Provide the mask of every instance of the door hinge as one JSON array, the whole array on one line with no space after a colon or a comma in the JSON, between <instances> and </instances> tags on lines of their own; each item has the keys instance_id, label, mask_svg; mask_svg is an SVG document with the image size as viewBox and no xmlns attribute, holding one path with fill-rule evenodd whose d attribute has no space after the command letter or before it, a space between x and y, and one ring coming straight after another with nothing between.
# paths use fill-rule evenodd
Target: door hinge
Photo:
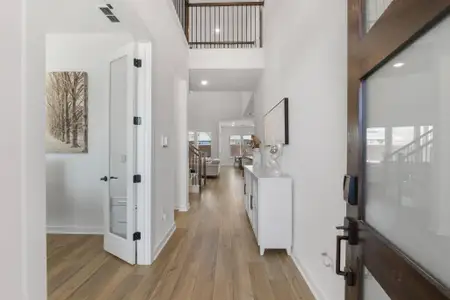
<instances>
[{"instance_id":1,"label":"door hinge","mask_svg":"<svg viewBox=\"0 0 450 300\"><path fill-rule=\"evenodd\" d=\"M133 235L133 241L136 241L141 240L141 232L135 232Z\"/></svg>"},{"instance_id":2,"label":"door hinge","mask_svg":"<svg viewBox=\"0 0 450 300\"><path fill-rule=\"evenodd\" d=\"M137 68L141 68L142 66L142 60L140 59L136 59L135 57L134 62L134 66Z\"/></svg>"},{"instance_id":3,"label":"door hinge","mask_svg":"<svg viewBox=\"0 0 450 300\"><path fill-rule=\"evenodd\" d=\"M133 176L133 183L141 183L141 175L139 174L137 174Z\"/></svg>"},{"instance_id":4,"label":"door hinge","mask_svg":"<svg viewBox=\"0 0 450 300\"><path fill-rule=\"evenodd\" d=\"M136 115L133 119L133 124L136 125L141 125L142 123L142 118L140 117L136 117Z\"/></svg>"}]
</instances>

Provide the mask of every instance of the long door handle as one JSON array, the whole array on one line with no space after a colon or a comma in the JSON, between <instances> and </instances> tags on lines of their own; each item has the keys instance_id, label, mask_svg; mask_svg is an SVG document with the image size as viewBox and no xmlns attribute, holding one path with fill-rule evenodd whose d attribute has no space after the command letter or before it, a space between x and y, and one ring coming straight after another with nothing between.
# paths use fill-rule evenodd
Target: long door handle
<instances>
[{"instance_id":1,"label":"long door handle","mask_svg":"<svg viewBox=\"0 0 450 300\"><path fill-rule=\"evenodd\" d=\"M346 276L346 272L341 270L341 251L342 241L348 241L348 237L346 236L337 236L336 241L336 264L335 268L336 270L336 274L340 276Z\"/></svg>"},{"instance_id":2,"label":"long door handle","mask_svg":"<svg viewBox=\"0 0 450 300\"><path fill-rule=\"evenodd\" d=\"M111 180L118 180L118 177L111 176L110 179Z\"/></svg>"},{"instance_id":3,"label":"long door handle","mask_svg":"<svg viewBox=\"0 0 450 300\"><path fill-rule=\"evenodd\" d=\"M345 278L346 284L348 286L354 286L356 283L356 276L354 272L349 268L344 269L344 271L341 270L341 251L342 241L349 241L349 237L347 236L337 236L336 241L336 274Z\"/></svg>"}]
</instances>

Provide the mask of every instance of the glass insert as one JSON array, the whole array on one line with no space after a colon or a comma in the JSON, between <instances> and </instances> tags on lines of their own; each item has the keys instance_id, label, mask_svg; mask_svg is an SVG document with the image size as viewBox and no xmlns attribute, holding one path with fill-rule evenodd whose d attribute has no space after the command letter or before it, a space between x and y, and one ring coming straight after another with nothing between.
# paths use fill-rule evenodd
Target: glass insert
<instances>
[{"instance_id":1,"label":"glass insert","mask_svg":"<svg viewBox=\"0 0 450 300\"><path fill-rule=\"evenodd\" d=\"M365 3L365 28L367 33L382 15L384 12L393 1L394 0L366 0Z\"/></svg>"},{"instance_id":2,"label":"glass insert","mask_svg":"<svg viewBox=\"0 0 450 300\"><path fill-rule=\"evenodd\" d=\"M391 299L376 280L367 268L364 268L364 283L363 292L364 296L363 299L366 300L389 300Z\"/></svg>"},{"instance_id":3,"label":"glass insert","mask_svg":"<svg viewBox=\"0 0 450 300\"><path fill-rule=\"evenodd\" d=\"M450 63L450 19L447 18L373 74L365 82L367 135L366 148L366 221L445 285L450 287L450 264L447 257L450 249Z\"/></svg>"},{"instance_id":4,"label":"glass insert","mask_svg":"<svg viewBox=\"0 0 450 300\"><path fill-rule=\"evenodd\" d=\"M127 168L129 161L127 154L127 101L127 60L125 56L112 62L111 63L111 71L110 78L111 82L110 97L110 176L109 181L110 203L110 232L124 238L127 238L127 206L128 202L127 189Z\"/></svg>"}]
</instances>

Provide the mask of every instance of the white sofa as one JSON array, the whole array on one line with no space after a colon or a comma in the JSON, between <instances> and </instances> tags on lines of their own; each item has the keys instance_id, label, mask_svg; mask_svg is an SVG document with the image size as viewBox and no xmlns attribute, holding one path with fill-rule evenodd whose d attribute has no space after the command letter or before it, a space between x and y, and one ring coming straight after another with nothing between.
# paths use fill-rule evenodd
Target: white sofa
<instances>
[{"instance_id":1,"label":"white sofa","mask_svg":"<svg viewBox=\"0 0 450 300\"><path fill-rule=\"evenodd\" d=\"M220 159L210 159L206 161L206 176L209 177L218 177L220 174Z\"/></svg>"}]
</instances>

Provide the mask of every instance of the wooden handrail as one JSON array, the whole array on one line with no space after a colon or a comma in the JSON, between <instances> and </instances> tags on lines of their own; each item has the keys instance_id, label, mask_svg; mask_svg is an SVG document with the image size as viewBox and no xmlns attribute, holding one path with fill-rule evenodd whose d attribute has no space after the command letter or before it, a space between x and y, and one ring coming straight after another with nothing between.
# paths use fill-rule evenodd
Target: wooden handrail
<instances>
[{"instance_id":1,"label":"wooden handrail","mask_svg":"<svg viewBox=\"0 0 450 300\"><path fill-rule=\"evenodd\" d=\"M233 6L264 6L264 1L260 2L233 2L213 3L189 3L189 7L206 7Z\"/></svg>"}]
</instances>

